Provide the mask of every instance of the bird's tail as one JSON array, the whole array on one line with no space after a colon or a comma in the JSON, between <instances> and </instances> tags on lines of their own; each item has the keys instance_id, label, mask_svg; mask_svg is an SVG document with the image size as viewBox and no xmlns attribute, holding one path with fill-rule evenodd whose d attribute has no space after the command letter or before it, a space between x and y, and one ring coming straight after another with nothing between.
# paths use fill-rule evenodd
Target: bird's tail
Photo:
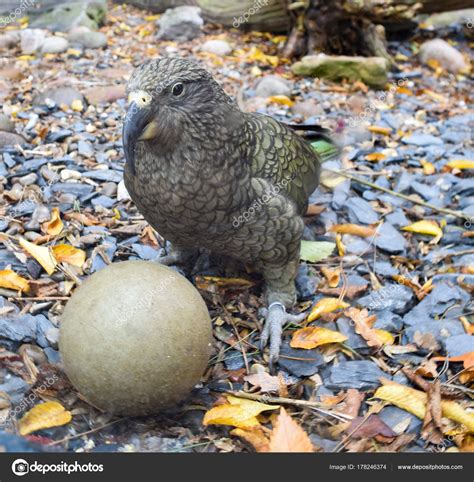
<instances>
[{"instance_id":1,"label":"bird's tail","mask_svg":"<svg viewBox=\"0 0 474 482\"><path fill-rule=\"evenodd\" d=\"M311 142L312 147L316 151L320 158L322 163L331 160L337 159L340 155L340 148L332 139L328 138L324 138Z\"/></svg>"},{"instance_id":2,"label":"bird's tail","mask_svg":"<svg viewBox=\"0 0 474 482\"><path fill-rule=\"evenodd\" d=\"M312 146L318 155L322 163L331 160L337 159L340 155L341 148L329 130L318 125L294 124L289 124L290 127L297 131L303 131L303 136Z\"/></svg>"}]
</instances>

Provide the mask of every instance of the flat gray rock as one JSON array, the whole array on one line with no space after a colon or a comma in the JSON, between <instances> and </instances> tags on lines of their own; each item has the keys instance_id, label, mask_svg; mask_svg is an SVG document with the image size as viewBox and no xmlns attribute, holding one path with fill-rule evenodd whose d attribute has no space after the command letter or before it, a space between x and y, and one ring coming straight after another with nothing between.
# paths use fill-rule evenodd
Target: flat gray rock
<instances>
[{"instance_id":1,"label":"flat gray rock","mask_svg":"<svg viewBox=\"0 0 474 482\"><path fill-rule=\"evenodd\" d=\"M353 388L361 390L368 390L376 388L380 385L380 377L390 378L390 376L384 372L372 361L350 361L346 362L342 362L329 368L329 378L325 381L325 385L333 389L344 389Z\"/></svg>"}]
</instances>

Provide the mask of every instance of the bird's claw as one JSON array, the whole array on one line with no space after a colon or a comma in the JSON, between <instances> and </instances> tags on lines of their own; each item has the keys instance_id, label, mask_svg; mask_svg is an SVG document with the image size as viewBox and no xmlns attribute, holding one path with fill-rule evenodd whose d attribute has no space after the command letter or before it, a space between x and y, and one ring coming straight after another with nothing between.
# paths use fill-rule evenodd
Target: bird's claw
<instances>
[{"instance_id":1,"label":"bird's claw","mask_svg":"<svg viewBox=\"0 0 474 482\"><path fill-rule=\"evenodd\" d=\"M263 350L269 341L270 346L269 351L269 366L272 373L275 365L279 358L283 329L286 324L291 322L296 323L303 321L306 316L305 313L294 315L286 312L286 310L283 304L276 302L278 303L273 303L266 309L262 311L266 319L263 331L261 337L261 350Z\"/></svg>"}]
</instances>

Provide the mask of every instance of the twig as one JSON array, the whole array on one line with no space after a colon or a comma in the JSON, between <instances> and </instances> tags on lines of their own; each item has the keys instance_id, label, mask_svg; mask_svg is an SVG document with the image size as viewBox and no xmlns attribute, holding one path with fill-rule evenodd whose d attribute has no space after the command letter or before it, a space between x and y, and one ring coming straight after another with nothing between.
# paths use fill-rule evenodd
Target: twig
<instances>
[{"instance_id":1,"label":"twig","mask_svg":"<svg viewBox=\"0 0 474 482\"><path fill-rule=\"evenodd\" d=\"M52 446L60 444L64 442L66 442L98 431L102 429L127 419L129 417L122 417L122 418L112 421L100 426L95 428L75 435L69 436L59 440L47 444L48 446Z\"/></svg>"},{"instance_id":2,"label":"twig","mask_svg":"<svg viewBox=\"0 0 474 482\"><path fill-rule=\"evenodd\" d=\"M241 398L257 401L264 403L268 403L285 404L306 407L313 409L326 415L334 417L344 422L351 421L353 417L347 415L339 412L327 410L321 407L325 406L321 403L302 400L298 400L281 397L270 397L272 396L254 394L238 391L227 391L228 394Z\"/></svg>"},{"instance_id":3,"label":"twig","mask_svg":"<svg viewBox=\"0 0 474 482\"><path fill-rule=\"evenodd\" d=\"M366 185L370 187L387 193L394 196L425 207L438 212L449 215L454 216L461 219L467 220L471 220L473 217L466 213L453 210L446 208L441 208L429 203L419 200L414 199L410 196L399 193L366 180L352 175L348 173L343 171L325 168L326 171L346 177L355 181L361 184Z\"/></svg>"}]
</instances>

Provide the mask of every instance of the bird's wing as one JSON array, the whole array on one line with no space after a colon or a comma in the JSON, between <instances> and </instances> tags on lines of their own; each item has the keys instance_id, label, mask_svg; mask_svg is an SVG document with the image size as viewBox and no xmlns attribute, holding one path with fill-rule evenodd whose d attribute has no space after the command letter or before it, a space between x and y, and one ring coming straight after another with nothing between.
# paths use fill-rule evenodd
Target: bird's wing
<instances>
[{"instance_id":1,"label":"bird's wing","mask_svg":"<svg viewBox=\"0 0 474 482\"><path fill-rule=\"evenodd\" d=\"M279 186L295 203L300 214L305 214L309 197L319 184L320 158L311 145L298 135L289 127L268 116L252 114L247 114L247 134L249 150L248 154L250 162L252 176L263 178L269 181L275 186Z\"/></svg>"}]
</instances>

